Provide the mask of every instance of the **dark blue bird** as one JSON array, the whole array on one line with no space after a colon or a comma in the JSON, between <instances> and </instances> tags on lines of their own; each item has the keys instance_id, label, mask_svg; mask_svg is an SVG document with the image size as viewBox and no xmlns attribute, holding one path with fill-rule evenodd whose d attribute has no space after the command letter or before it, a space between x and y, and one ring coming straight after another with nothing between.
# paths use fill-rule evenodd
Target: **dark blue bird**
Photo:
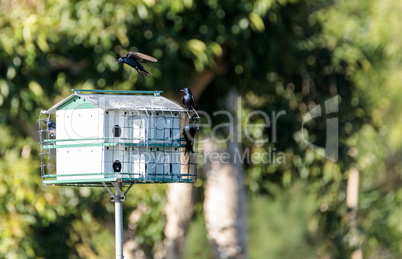
<instances>
[{"instance_id":1,"label":"dark blue bird","mask_svg":"<svg viewBox=\"0 0 402 259\"><path fill-rule=\"evenodd\" d=\"M193 124L188 124L190 125L186 125L183 129L183 134L186 142L185 153L185 154L188 152L194 153L193 146L193 144L197 129L197 126Z\"/></svg>"},{"instance_id":2,"label":"dark blue bird","mask_svg":"<svg viewBox=\"0 0 402 259\"><path fill-rule=\"evenodd\" d=\"M117 63L124 63L134 68L138 73L143 75L145 77L151 74L150 72L146 71L139 61L147 60L152 62L156 62L159 61L155 58L151 56L137 52L130 52L125 55L125 56L118 59Z\"/></svg>"},{"instance_id":3,"label":"dark blue bird","mask_svg":"<svg viewBox=\"0 0 402 259\"><path fill-rule=\"evenodd\" d=\"M52 136L56 137L56 123L54 122L50 119L45 119L44 122L47 126L47 128L50 134L50 136Z\"/></svg>"},{"instance_id":4,"label":"dark blue bird","mask_svg":"<svg viewBox=\"0 0 402 259\"><path fill-rule=\"evenodd\" d=\"M186 94L182 97L182 102L186 107L189 110L195 110L196 108L196 101L189 88L186 88L179 90L182 91Z\"/></svg>"}]
</instances>

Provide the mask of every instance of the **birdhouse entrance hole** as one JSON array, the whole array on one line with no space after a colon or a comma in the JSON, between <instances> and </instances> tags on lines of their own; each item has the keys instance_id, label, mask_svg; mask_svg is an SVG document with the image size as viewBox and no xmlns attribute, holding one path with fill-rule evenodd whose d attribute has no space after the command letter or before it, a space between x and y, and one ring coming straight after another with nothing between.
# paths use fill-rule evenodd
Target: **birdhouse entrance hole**
<instances>
[{"instance_id":1,"label":"birdhouse entrance hole","mask_svg":"<svg viewBox=\"0 0 402 259\"><path fill-rule=\"evenodd\" d=\"M116 160L113 164L113 168L114 172L121 172L121 162L118 160Z\"/></svg>"},{"instance_id":2,"label":"birdhouse entrance hole","mask_svg":"<svg viewBox=\"0 0 402 259\"><path fill-rule=\"evenodd\" d=\"M119 125L115 125L113 128L113 133L114 137L120 137L121 135L121 129Z\"/></svg>"}]
</instances>

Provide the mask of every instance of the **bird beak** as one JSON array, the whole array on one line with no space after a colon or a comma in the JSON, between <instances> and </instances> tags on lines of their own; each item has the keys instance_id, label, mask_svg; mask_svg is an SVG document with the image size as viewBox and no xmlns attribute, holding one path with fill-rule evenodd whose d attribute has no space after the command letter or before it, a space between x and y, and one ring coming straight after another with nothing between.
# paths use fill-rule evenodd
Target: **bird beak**
<instances>
[{"instance_id":1,"label":"bird beak","mask_svg":"<svg viewBox=\"0 0 402 259\"><path fill-rule=\"evenodd\" d=\"M119 64L117 63L122 63L123 61L122 57L121 59L120 57L116 63Z\"/></svg>"},{"instance_id":2,"label":"bird beak","mask_svg":"<svg viewBox=\"0 0 402 259\"><path fill-rule=\"evenodd\" d=\"M185 89L181 89L180 91L185 92Z\"/></svg>"}]
</instances>

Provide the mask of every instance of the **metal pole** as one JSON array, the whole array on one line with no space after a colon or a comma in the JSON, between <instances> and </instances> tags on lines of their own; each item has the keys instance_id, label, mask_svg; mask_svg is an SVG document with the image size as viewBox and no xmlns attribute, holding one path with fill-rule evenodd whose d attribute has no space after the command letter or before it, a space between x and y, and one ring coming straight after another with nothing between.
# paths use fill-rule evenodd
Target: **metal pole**
<instances>
[{"instance_id":1,"label":"metal pole","mask_svg":"<svg viewBox=\"0 0 402 259\"><path fill-rule=\"evenodd\" d=\"M122 183L120 183L116 185L115 190L115 197L114 201L115 205L115 237L116 259L123 259L123 216L122 203L120 194L118 190L119 188L121 191L122 185Z\"/></svg>"}]
</instances>

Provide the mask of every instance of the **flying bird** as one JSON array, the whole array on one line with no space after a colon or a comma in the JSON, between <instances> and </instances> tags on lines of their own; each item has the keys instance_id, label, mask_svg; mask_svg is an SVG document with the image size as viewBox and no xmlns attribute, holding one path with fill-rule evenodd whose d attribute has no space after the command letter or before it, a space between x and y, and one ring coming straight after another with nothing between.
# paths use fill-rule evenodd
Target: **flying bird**
<instances>
[{"instance_id":1,"label":"flying bird","mask_svg":"<svg viewBox=\"0 0 402 259\"><path fill-rule=\"evenodd\" d=\"M188 152L194 153L193 146L193 144L195 136L197 129L196 125L192 124L188 124L190 125L186 125L183 129L183 134L186 142L185 153L185 154Z\"/></svg>"},{"instance_id":2,"label":"flying bird","mask_svg":"<svg viewBox=\"0 0 402 259\"><path fill-rule=\"evenodd\" d=\"M47 126L47 128L50 134L50 136L52 136L56 137L56 123L51 120L46 118L44 121L44 122Z\"/></svg>"},{"instance_id":3,"label":"flying bird","mask_svg":"<svg viewBox=\"0 0 402 259\"><path fill-rule=\"evenodd\" d=\"M159 61L157 59L151 56L137 52L130 52L125 55L125 56L118 59L117 63L124 63L134 68L138 73L143 75L145 77L151 74L150 72L146 71L139 61L147 60L148 61L155 62Z\"/></svg>"},{"instance_id":4,"label":"flying bird","mask_svg":"<svg viewBox=\"0 0 402 259\"><path fill-rule=\"evenodd\" d=\"M182 97L182 102L186 107L188 110L192 110L191 109L195 111L196 107L196 101L189 88L186 88L179 90L182 91L186 94Z\"/></svg>"}]
</instances>

